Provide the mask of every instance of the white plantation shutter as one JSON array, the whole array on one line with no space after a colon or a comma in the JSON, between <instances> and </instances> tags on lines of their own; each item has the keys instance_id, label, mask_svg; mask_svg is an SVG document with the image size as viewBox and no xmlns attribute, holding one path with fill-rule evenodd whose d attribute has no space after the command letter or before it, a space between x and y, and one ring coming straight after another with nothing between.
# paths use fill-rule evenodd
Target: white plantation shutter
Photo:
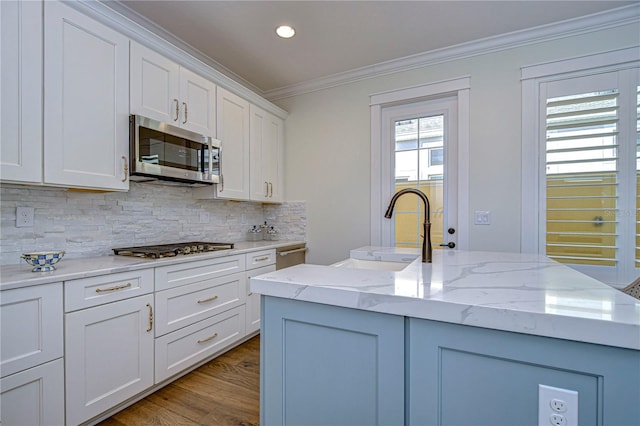
<instances>
[{"instance_id":1,"label":"white plantation shutter","mask_svg":"<svg viewBox=\"0 0 640 426\"><path fill-rule=\"evenodd\" d=\"M546 213L547 255L561 262L616 266L616 257L618 229L618 216L615 212L618 201L618 91L614 89L600 92L592 92L547 99L546 130L546 166L547 208Z\"/></svg>"},{"instance_id":2,"label":"white plantation shutter","mask_svg":"<svg viewBox=\"0 0 640 426\"><path fill-rule=\"evenodd\" d=\"M640 274L640 118L640 97L637 69L605 73L541 83L542 141L541 205L540 228L543 232L544 251L547 256L609 282L622 282Z\"/></svg>"}]
</instances>

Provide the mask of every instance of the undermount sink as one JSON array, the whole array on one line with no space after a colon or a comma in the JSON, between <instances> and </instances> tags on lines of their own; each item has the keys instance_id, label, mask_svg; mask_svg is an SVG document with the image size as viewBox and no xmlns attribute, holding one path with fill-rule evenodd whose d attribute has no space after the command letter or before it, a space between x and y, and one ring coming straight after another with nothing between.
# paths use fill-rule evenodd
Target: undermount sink
<instances>
[{"instance_id":1,"label":"undermount sink","mask_svg":"<svg viewBox=\"0 0 640 426\"><path fill-rule=\"evenodd\" d=\"M404 262L399 262L381 261L357 259L349 258L333 264L330 266L344 268L360 269L377 270L396 271L400 271L404 269L410 263Z\"/></svg>"}]
</instances>

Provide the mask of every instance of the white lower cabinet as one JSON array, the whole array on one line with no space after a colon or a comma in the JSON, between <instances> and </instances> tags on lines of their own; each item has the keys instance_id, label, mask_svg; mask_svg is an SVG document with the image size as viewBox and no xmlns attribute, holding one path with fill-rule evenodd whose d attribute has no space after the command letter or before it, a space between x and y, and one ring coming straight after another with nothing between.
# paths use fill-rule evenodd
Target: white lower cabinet
<instances>
[{"instance_id":1,"label":"white lower cabinet","mask_svg":"<svg viewBox=\"0 0 640 426\"><path fill-rule=\"evenodd\" d=\"M12 425L64 425L63 324L62 283L49 284L12 289L0 292L0 324L1 328L0 361L0 424L7 426Z\"/></svg>"},{"instance_id":2,"label":"white lower cabinet","mask_svg":"<svg viewBox=\"0 0 640 426\"><path fill-rule=\"evenodd\" d=\"M235 255L206 261L201 261L156 268L156 289L155 298L157 310L157 321L155 351L155 381L159 383L228 347L245 336L245 302L246 298L245 255Z\"/></svg>"},{"instance_id":3,"label":"white lower cabinet","mask_svg":"<svg viewBox=\"0 0 640 426\"><path fill-rule=\"evenodd\" d=\"M153 296L148 294L66 314L65 329L66 341L65 362L67 424L73 425L81 423L111 408L143 391L153 385L154 344L153 321Z\"/></svg>"},{"instance_id":4,"label":"white lower cabinet","mask_svg":"<svg viewBox=\"0 0 640 426\"><path fill-rule=\"evenodd\" d=\"M64 424L64 383L63 360L60 358L55 360L9 376L4 378L0 379L0 406L1 410L0 421L2 425L47 426Z\"/></svg>"},{"instance_id":5,"label":"white lower cabinet","mask_svg":"<svg viewBox=\"0 0 640 426\"><path fill-rule=\"evenodd\" d=\"M275 271L276 269L276 251L272 249L247 253L246 292L246 333L248 334L260 331L260 294L253 294L250 290L250 279L256 276Z\"/></svg>"},{"instance_id":6,"label":"white lower cabinet","mask_svg":"<svg viewBox=\"0 0 640 426\"><path fill-rule=\"evenodd\" d=\"M260 329L260 295L252 293L250 289L250 281L251 277L257 276L275 271L276 267L275 264L258 268L247 271L247 281L246 279L247 286L246 290L247 294L246 305L246 330L247 334L259 331Z\"/></svg>"},{"instance_id":7,"label":"white lower cabinet","mask_svg":"<svg viewBox=\"0 0 640 426\"><path fill-rule=\"evenodd\" d=\"M66 424L74 425L97 420L119 405L125 404L141 393L158 387L241 342L260 328L260 295L248 294L250 277L275 270L275 250L270 249L210 259L181 262L158 267L64 281L65 312L64 317L64 374L60 358L59 367L66 391L52 379L46 379L50 388L57 386L58 393L48 401L54 402L64 394L61 412L66 407ZM13 392L15 385L6 387L14 398L31 395L36 387ZM62 285L57 283L57 313L62 317ZM7 313L16 314L24 309L6 309L3 291L3 324ZM23 326L7 336L27 334ZM3 361L5 352L5 330L3 325ZM21 364L20 368L32 367L33 363ZM28 423L38 424L27 416ZM61 320L59 338L62 342ZM1 387L5 391L5 377ZM52 421L45 424L63 423ZM26 353L31 346L25 346ZM57 353L62 356L61 347Z\"/></svg>"}]
</instances>

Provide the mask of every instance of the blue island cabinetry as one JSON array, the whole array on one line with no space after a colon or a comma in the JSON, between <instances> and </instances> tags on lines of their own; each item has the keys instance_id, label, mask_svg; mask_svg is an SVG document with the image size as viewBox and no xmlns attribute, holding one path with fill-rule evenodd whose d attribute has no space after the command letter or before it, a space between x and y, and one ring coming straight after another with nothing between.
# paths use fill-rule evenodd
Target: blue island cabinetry
<instances>
[{"instance_id":1,"label":"blue island cabinetry","mask_svg":"<svg viewBox=\"0 0 640 426\"><path fill-rule=\"evenodd\" d=\"M635 350L407 317L269 296L262 296L261 423L267 425L532 425L538 425L538 388L539 384L578 391L579 425L640 425L640 351Z\"/></svg>"}]
</instances>

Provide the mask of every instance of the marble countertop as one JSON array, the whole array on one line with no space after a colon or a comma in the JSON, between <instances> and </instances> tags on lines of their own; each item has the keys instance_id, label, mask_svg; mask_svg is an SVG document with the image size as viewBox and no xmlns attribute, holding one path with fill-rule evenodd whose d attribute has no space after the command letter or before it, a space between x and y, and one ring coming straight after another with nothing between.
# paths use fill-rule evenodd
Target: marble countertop
<instances>
[{"instance_id":1,"label":"marble countertop","mask_svg":"<svg viewBox=\"0 0 640 426\"><path fill-rule=\"evenodd\" d=\"M265 295L466 325L640 350L640 301L622 292L541 255L474 251L434 250L432 264L420 262L418 250L374 247L365 247L351 251L351 258L390 261L411 261L402 271L371 270L306 264L284 269L252 278L251 291Z\"/></svg>"},{"instance_id":2,"label":"marble countertop","mask_svg":"<svg viewBox=\"0 0 640 426\"><path fill-rule=\"evenodd\" d=\"M63 258L56 266L56 270L47 272L31 272L32 267L25 262L15 265L2 265L0 272L0 290L5 290L22 287L38 285L69 280L149 268L160 266L194 261L246 253L254 251L279 248L291 245L305 243L302 241L272 241L240 242L234 243L234 249L199 254L183 255L158 259L150 259L135 257L110 255L98 257L69 259Z\"/></svg>"}]
</instances>

